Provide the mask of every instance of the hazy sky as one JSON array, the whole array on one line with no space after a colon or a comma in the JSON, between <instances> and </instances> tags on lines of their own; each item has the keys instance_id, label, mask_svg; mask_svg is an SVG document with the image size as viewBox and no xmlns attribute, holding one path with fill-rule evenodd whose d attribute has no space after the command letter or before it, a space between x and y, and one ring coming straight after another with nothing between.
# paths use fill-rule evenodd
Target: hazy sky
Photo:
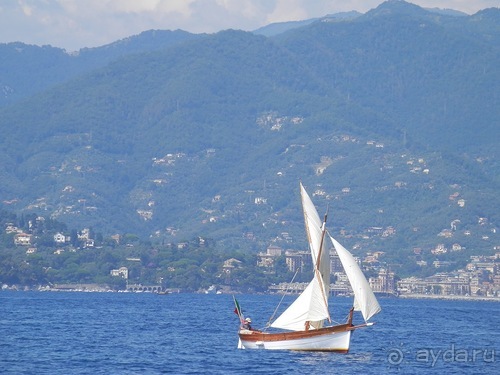
<instances>
[{"instance_id":1,"label":"hazy sky","mask_svg":"<svg viewBox=\"0 0 500 375\"><path fill-rule=\"evenodd\" d=\"M101 46L150 29L173 30L180 29L195 33L211 33L230 28L250 31L271 23L312 18L334 13L353 10L363 13L378 6L384 0L0 0L0 43L20 41L28 44L47 45L63 48L70 52L85 47ZM472 14L482 9L500 6L500 0L411 0L414 4L428 8L444 8L458 10L468 14Z\"/></svg>"}]
</instances>

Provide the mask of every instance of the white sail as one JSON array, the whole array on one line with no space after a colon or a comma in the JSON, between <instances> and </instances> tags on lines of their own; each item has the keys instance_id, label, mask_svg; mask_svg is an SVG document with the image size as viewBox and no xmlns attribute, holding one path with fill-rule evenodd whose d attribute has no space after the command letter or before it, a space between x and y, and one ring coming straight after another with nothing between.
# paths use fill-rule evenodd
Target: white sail
<instances>
[{"instance_id":1,"label":"white sail","mask_svg":"<svg viewBox=\"0 0 500 375\"><path fill-rule=\"evenodd\" d=\"M314 269L319 270L323 284L324 297L326 306L329 293L330 281L330 260L329 251L324 238L324 224L321 220L313 203L301 182L300 187L305 225L307 235Z\"/></svg>"},{"instance_id":2,"label":"white sail","mask_svg":"<svg viewBox=\"0 0 500 375\"><path fill-rule=\"evenodd\" d=\"M321 322L329 317L328 307L323 303L322 288L317 278L314 278L307 287L295 301L271 324L271 327L297 331L303 331L306 327L306 322ZM311 328L315 328L315 324L311 324Z\"/></svg>"},{"instance_id":3,"label":"white sail","mask_svg":"<svg viewBox=\"0 0 500 375\"><path fill-rule=\"evenodd\" d=\"M306 329L306 322L308 322L310 328L321 328L325 319L330 320L328 308L328 301L330 278L330 265L328 248L325 246L324 233L324 225L320 219L316 209L302 184L300 183L303 210L306 230L310 248L314 270L313 279L301 295L292 303L286 311L271 324L272 327L293 330L297 331Z\"/></svg>"},{"instance_id":4,"label":"white sail","mask_svg":"<svg viewBox=\"0 0 500 375\"><path fill-rule=\"evenodd\" d=\"M364 275L352 255L337 241L331 236L330 237L332 243L336 250L352 288L355 296L354 309L361 312L365 321L367 321L374 315L381 311L381 308Z\"/></svg>"}]
</instances>

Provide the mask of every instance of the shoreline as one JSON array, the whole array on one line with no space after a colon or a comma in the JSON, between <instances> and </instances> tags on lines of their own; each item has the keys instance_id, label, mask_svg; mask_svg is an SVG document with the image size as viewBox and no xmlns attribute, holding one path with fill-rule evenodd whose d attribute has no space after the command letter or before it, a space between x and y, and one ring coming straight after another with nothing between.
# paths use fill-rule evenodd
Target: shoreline
<instances>
[{"instance_id":1,"label":"shoreline","mask_svg":"<svg viewBox=\"0 0 500 375\"><path fill-rule=\"evenodd\" d=\"M104 287L82 288L81 285L76 284L74 288L16 288L18 287L1 288L0 292L5 291L11 291L24 292L28 291L33 292L66 292L103 293L143 293L158 294L157 292L149 291L141 291L141 292L126 290L114 290ZM500 302L500 297L470 296L448 295L437 295L415 294L398 294L400 295L384 296L378 296L379 298L404 299L415 299L444 300L467 301L477 301ZM178 289L175 293L182 293ZM222 292L221 294L231 294ZM188 293L197 293L195 292L185 292ZM169 290L169 294L173 292ZM269 293L273 295L277 293ZM342 296L348 298L349 296ZM164 292L159 294L165 294Z\"/></svg>"},{"instance_id":2,"label":"shoreline","mask_svg":"<svg viewBox=\"0 0 500 375\"><path fill-rule=\"evenodd\" d=\"M495 297L473 296L469 296L447 295L436 295L414 294L401 294L396 298L411 299L426 299L449 300L472 301L483 301L500 302L500 297Z\"/></svg>"}]
</instances>

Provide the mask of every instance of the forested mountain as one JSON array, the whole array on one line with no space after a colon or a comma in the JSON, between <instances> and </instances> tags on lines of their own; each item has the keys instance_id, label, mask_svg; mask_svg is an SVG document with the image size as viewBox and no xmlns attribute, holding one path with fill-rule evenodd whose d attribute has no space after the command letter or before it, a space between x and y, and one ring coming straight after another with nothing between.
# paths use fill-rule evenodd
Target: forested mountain
<instances>
[{"instance_id":1,"label":"forested mountain","mask_svg":"<svg viewBox=\"0 0 500 375\"><path fill-rule=\"evenodd\" d=\"M305 247L298 191L299 178L308 187L321 213L330 207L330 221L336 234L340 232L354 252L381 250L400 260L413 253L413 248L457 243L475 251L491 252L497 243L500 173L498 154L500 107L500 9L487 9L470 16L435 13L402 1L389 1L363 15L347 18L325 17L269 37L233 29L206 36L180 32L152 31L106 46L70 55L56 48L9 44L0 46L4 96L0 113L0 195L3 208L17 213L36 212L47 214L71 227L94 227L105 233L132 232L142 236L181 240L199 235L217 240L222 246L263 249L273 241L286 248Z\"/></svg>"},{"instance_id":2,"label":"forested mountain","mask_svg":"<svg viewBox=\"0 0 500 375\"><path fill-rule=\"evenodd\" d=\"M201 37L181 30L174 31L160 30L150 30L137 35L97 48L84 48L76 52L69 52L49 45L43 46L27 45L19 42L4 44L0 44L0 86L3 95L0 96L0 107L11 104L19 100L40 92L82 74L104 66L111 61L137 53L144 53L164 48L193 39Z\"/></svg>"}]
</instances>

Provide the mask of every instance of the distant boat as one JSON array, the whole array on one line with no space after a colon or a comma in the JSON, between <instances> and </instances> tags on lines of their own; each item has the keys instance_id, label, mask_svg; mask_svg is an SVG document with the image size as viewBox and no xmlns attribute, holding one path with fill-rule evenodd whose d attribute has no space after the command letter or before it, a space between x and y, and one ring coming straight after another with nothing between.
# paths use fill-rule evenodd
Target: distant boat
<instances>
[{"instance_id":1,"label":"distant boat","mask_svg":"<svg viewBox=\"0 0 500 375\"><path fill-rule=\"evenodd\" d=\"M211 285L206 291L205 289L205 294L215 294L217 293L217 289L215 285Z\"/></svg>"},{"instance_id":2,"label":"distant boat","mask_svg":"<svg viewBox=\"0 0 500 375\"><path fill-rule=\"evenodd\" d=\"M352 255L327 232L326 225L327 215L321 220L310 198L301 182L300 189L306 230L313 263L313 278L307 287L299 296L270 326L280 331L267 331L267 327L263 331L253 330L246 325L245 319L237 301L234 298L237 313L240 319L239 339L238 348L243 349L326 351L345 353L349 351L351 335L353 331L359 328L374 325L368 322L371 317L382 310L365 277ZM330 265L329 246L325 245L329 238L343 266L355 295L352 308L350 309L346 323L342 324L332 325L328 305L328 301L330 281ZM353 314L355 310L361 312L365 322L358 325L353 325Z\"/></svg>"}]
</instances>

